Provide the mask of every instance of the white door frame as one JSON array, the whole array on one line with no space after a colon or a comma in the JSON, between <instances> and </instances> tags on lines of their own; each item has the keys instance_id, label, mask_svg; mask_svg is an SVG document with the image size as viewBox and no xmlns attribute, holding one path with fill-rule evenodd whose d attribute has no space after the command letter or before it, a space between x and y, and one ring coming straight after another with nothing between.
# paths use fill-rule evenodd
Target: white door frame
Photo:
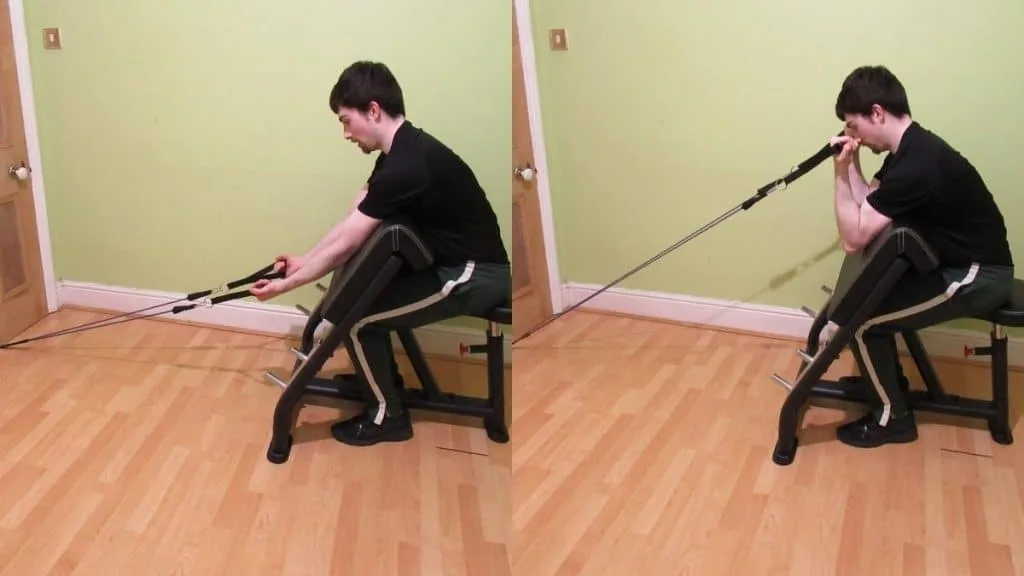
<instances>
[{"instance_id":1,"label":"white door frame","mask_svg":"<svg viewBox=\"0 0 1024 576\"><path fill-rule=\"evenodd\" d=\"M524 83L534 159L537 174L536 181L540 207L541 221L548 273L550 298L553 312L558 313L563 310L562 294L556 247L545 144L541 110L538 76L536 66L534 38L530 5L530 0L514 0L515 10L520 38L518 43L523 67Z\"/></svg>"},{"instance_id":2,"label":"white door frame","mask_svg":"<svg viewBox=\"0 0 1024 576\"><path fill-rule=\"evenodd\" d=\"M55 312L59 305L56 286L49 226L43 179L43 170L39 140L29 55L29 47L24 10L24 0L9 0L10 21L17 72L28 159L28 164L31 168L31 183L33 191L35 213L47 306L48 312Z\"/></svg>"}]
</instances>

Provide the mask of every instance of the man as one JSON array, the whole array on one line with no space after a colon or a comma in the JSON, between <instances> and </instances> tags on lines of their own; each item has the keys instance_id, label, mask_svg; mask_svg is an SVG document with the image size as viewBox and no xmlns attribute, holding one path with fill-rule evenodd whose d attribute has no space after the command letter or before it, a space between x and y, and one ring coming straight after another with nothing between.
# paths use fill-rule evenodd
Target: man
<instances>
[{"instance_id":1,"label":"man","mask_svg":"<svg viewBox=\"0 0 1024 576\"><path fill-rule=\"evenodd\" d=\"M455 152L406 119L402 89L386 65L360 60L344 70L330 92L329 106L343 125L345 138L367 153L379 152L365 188L359 192L348 216L335 226L306 254L279 256L277 269L285 268L285 279L258 282L251 292L261 300L269 299L316 280L345 264L384 219L400 215L410 218L435 257L435 267L422 273L403 275L385 289L345 341L354 364L365 377L367 402L364 413L332 425L334 438L347 444L364 446L383 441L405 441L413 436L411 421L399 397L397 368L389 331L398 326L415 327L466 314L480 313L510 299L510 265L495 213L470 167Z\"/></svg>"},{"instance_id":2,"label":"man","mask_svg":"<svg viewBox=\"0 0 1024 576\"><path fill-rule=\"evenodd\" d=\"M908 386L900 366L894 335L902 329L918 329L996 309L1010 297L1014 269L1003 217L979 173L956 149L912 119L906 93L899 80L884 66L857 67L845 80L838 95L834 112L845 125L844 135L830 140L843 146L835 161L835 218L845 252L861 251L889 226L912 228L932 247L940 262L939 270L927 276L906 276L855 336L850 347L866 369L866 375L881 403L870 413L837 429L838 440L854 447L875 447L890 442L911 442L917 439L917 426L903 396ZM857 152L865 146L877 154L889 152L870 184L864 181Z\"/></svg>"}]
</instances>

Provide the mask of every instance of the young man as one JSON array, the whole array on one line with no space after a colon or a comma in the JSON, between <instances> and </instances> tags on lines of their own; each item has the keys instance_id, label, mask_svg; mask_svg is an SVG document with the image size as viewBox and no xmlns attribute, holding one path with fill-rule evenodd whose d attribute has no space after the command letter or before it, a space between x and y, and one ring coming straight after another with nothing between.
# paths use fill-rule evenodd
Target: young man
<instances>
[{"instance_id":1,"label":"young man","mask_svg":"<svg viewBox=\"0 0 1024 576\"><path fill-rule=\"evenodd\" d=\"M866 368L865 378L877 394L881 403L870 413L837 429L838 440L852 446L873 447L890 442L911 442L917 438L916 422L903 397L908 385L900 367L894 335L902 329L918 329L995 309L1010 298L1014 269L1004 219L984 181L969 161L950 145L912 119L906 93L899 80L884 66L857 67L845 80L836 100L835 113L845 124L845 134L830 141L844 146L835 159L835 217L845 252L861 251L887 226L913 228L934 251L940 262L939 270L927 276L907 276L857 333L850 347ZM889 152L870 184L864 181L857 152L865 146L877 154Z\"/></svg>"},{"instance_id":2,"label":"young man","mask_svg":"<svg viewBox=\"0 0 1024 576\"><path fill-rule=\"evenodd\" d=\"M269 299L316 280L345 264L384 219L400 215L410 218L435 258L435 267L422 273L402 276L384 290L347 339L346 347L368 382L366 411L331 427L336 440L353 445L369 445L384 441L405 441L413 436L410 418L399 397L399 378L389 331L398 326L415 327L466 314L481 313L511 298L510 262L500 234L497 218L471 168L452 150L406 119L402 89L386 65L360 60L343 71L330 93L329 106L343 126L345 138L358 146L365 154L380 151L365 188L359 192L350 213L303 256L285 255L278 257L279 266L285 267L285 279L258 282L251 292L261 300Z\"/></svg>"}]
</instances>

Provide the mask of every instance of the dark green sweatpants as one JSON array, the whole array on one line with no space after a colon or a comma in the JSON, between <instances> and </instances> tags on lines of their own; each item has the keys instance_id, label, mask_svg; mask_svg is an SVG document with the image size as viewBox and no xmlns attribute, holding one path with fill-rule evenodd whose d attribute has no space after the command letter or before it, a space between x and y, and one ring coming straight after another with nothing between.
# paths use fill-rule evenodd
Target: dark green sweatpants
<instances>
[{"instance_id":1,"label":"dark green sweatpants","mask_svg":"<svg viewBox=\"0 0 1024 576\"><path fill-rule=\"evenodd\" d=\"M899 418L907 413L906 401L900 382L906 380L902 372L894 336L902 330L918 330L953 320L987 313L1002 305L1010 298L1014 271L1011 267L974 265L968 268L944 268L930 274L907 276L894 288L871 318L858 329L850 346L863 372L863 379L872 384L880 403L875 412L881 425L886 425L890 418Z\"/></svg>"},{"instance_id":2,"label":"dark green sweatpants","mask_svg":"<svg viewBox=\"0 0 1024 576\"><path fill-rule=\"evenodd\" d=\"M365 391L368 412L375 423L380 424L386 415L395 415L403 410L399 391L395 383L397 372L391 333L396 327L414 328L461 316L482 313L502 303L510 301L511 287L511 270L509 265L473 262L458 266L441 266L397 277L384 289L363 318L354 325L345 343L360 380L367 384Z\"/></svg>"}]
</instances>

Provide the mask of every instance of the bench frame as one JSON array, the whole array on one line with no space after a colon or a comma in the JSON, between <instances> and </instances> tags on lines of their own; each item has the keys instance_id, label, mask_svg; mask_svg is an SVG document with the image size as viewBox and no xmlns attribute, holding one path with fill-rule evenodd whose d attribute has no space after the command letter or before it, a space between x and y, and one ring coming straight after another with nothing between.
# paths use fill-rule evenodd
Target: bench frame
<instances>
[{"instance_id":1,"label":"bench frame","mask_svg":"<svg viewBox=\"0 0 1024 576\"><path fill-rule=\"evenodd\" d=\"M284 389L274 410L272 436L267 451L267 460L280 465L288 460L293 443L292 432L298 412L308 395L345 400L364 401L363 386L350 386L352 375L321 376L320 372L339 347L344 348L346 337L358 321L364 317L378 294L405 269L424 269L432 264L432 256L416 237L410 226L398 221L383 224L352 259L347 268L335 271L329 287L318 286L325 294L308 316L298 347L291 350L297 359L287 382L269 371L265 373L266 379ZM509 435L506 417L504 370L504 327L512 322L511 305L507 302L477 317L487 321L486 344L462 347L470 353L485 353L487 365L488 398L479 398L442 392L411 329L395 330L423 389L400 388L406 408L481 417L489 438L498 443L508 443ZM353 362L356 380L366 382L358 363Z\"/></svg>"},{"instance_id":2,"label":"bench frame","mask_svg":"<svg viewBox=\"0 0 1024 576\"><path fill-rule=\"evenodd\" d=\"M486 358L488 396L484 398L456 394L442 391L412 329L404 328L395 331L422 388L401 388L402 402L406 408L482 418L488 437L496 443L508 443L509 435L506 419L504 366L504 325L509 324L496 318L505 312L503 308L498 308L495 314L483 317L488 323L485 335L486 343L466 347L470 353L483 353ZM349 374L339 375L330 378L314 376L306 386L306 393L323 397L360 402L365 401L365 396L361 389L347 384L343 377L360 376ZM293 349L293 353L302 358L300 350Z\"/></svg>"},{"instance_id":3,"label":"bench frame","mask_svg":"<svg viewBox=\"0 0 1024 576\"><path fill-rule=\"evenodd\" d=\"M1004 326L992 321L990 333L990 345L967 351L978 356L990 356L991 394L989 399L951 394L945 390L922 343L918 331L901 331L900 334L921 377L925 389L904 390L909 409L985 420L991 436L996 443L1009 446L1014 441L1009 419L1008 368L1008 342ZM868 393L868 388L857 383L858 376L837 381L821 379L811 387L809 397L846 401L867 405L878 400ZM807 349L810 355L815 354L819 346L816 332L807 342ZM788 464L793 460L777 452L776 464ZM808 362L805 357L801 364L801 373L806 367ZM865 367L857 360L862 375L866 373Z\"/></svg>"},{"instance_id":4,"label":"bench frame","mask_svg":"<svg viewBox=\"0 0 1024 576\"><path fill-rule=\"evenodd\" d=\"M798 442L797 436L802 410L811 398L821 398L867 404L877 401L867 386L861 386L858 377L843 378L838 381L822 379L823 375L848 345L858 327L862 325L903 275L913 272L915 268L924 271L933 263L926 262L931 256L922 241L920 253L903 255L904 246L920 240L910 231L901 229L891 232L896 250L890 245L885 249L901 251L886 267L877 282L871 283L863 300L854 303L842 301L847 287L858 280L860 264L852 260L863 258L868 261L889 239L883 234L877 244L862 255L849 258L840 274L839 284L845 284L837 295L829 287L822 287L830 296L817 313L805 308L814 319L806 340L806 350L797 351L802 359L796 383L791 383L774 373L773 379L788 389L789 393L780 411L778 436L772 459L777 465L788 465L794 461ZM1004 309L976 319L991 323L989 346L964 350L968 354L991 357L991 398L986 399L956 395L946 392L927 354L917 331L906 330L899 332L922 378L925 390L905 390L909 409L984 419L995 442L1006 445L1014 443L1009 418L1008 371L1008 341L1004 326L1011 325L1010 312L1023 307L1017 296L1024 293L1024 281L1015 280L1014 301ZM841 316L840 324L830 340L822 347L821 336L834 314ZM855 357L862 375L867 373L860 358Z\"/></svg>"}]
</instances>

